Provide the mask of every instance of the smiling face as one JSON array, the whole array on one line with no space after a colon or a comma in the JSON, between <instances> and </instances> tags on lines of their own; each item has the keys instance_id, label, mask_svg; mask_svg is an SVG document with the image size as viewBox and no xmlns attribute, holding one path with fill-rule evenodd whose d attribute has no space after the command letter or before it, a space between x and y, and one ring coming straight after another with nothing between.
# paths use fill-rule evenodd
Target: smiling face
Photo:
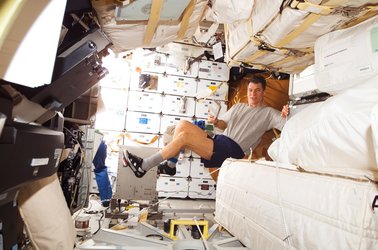
<instances>
[{"instance_id":1,"label":"smiling face","mask_svg":"<svg viewBox=\"0 0 378 250\"><path fill-rule=\"evenodd\" d=\"M263 102L264 94L265 92L261 83L256 83L250 82L248 85L247 93L248 95L248 102L249 106L255 107L260 106Z\"/></svg>"}]
</instances>

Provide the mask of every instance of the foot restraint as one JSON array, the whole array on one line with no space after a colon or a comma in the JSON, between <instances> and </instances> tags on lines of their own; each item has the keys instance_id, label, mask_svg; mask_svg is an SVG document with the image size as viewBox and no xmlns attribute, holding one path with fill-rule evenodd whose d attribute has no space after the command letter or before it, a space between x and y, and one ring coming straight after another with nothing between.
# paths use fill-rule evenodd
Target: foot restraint
<instances>
[{"instance_id":1,"label":"foot restraint","mask_svg":"<svg viewBox=\"0 0 378 250\"><path fill-rule=\"evenodd\" d=\"M163 174L170 175L172 176L176 174L176 167L173 168L169 167L167 161L163 161L165 162L160 163L158 167L158 174Z\"/></svg>"}]
</instances>

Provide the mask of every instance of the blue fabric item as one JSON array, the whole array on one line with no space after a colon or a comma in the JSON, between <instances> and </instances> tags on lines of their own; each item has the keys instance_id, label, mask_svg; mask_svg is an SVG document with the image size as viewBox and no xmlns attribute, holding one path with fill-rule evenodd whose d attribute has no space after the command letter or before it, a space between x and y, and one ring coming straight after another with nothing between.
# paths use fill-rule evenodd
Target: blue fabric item
<instances>
[{"instance_id":1,"label":"blue fabric item","mask_svg":"<svg viewBox=\"0 0 378 250\"><path fill-rule=\"evenodd\" d=\"M105 163L105 162L107 155L107 145L102 141L100 144L98 149L93 160L93 165L94 163L95 169L97 169L106 168Z\"/></svg>"},{"instance_id":2,"label":"blue fabric item","mask_svg":"<svg viewBox=\"0 0 378 250\"><path fill-rule=\"evenodd\" d=\"M100 198L102 202L108 201L111 199L112 195L112 191L110 181L108 175L107 168L102 168L102 169L95 171L96 180L98 187Z\"/></svg>"},{"instance_id":3,"label":"blue fabric item","mask_svg":"<svg viewBox=\"0 0 378 250\"><path fill-rule=\"evenodd\" d=\"M112 195L112 191L111 186L109 179L107 169L107 165L106 167L105 162L107 155L107 148L106 144L102 141L100 144L98 149L93 160L94 167L95 167L94 171L96 178L96 180L98 187L100 198L103 203L111 199Z\"/></svg>"},{"instance_id":4,"label":"blue fabric item","mask_svg":"<svg viewBox=\"0 0 378 250\"><path fill-rule=\"evenodd\" d=\"M213 153L210 160L207 160L203 158L201 158L201 162L204 163L205 168L217 168L221 167L223 163L227 158L231 157L237 159L242 159L245 155L243 151L237 143L230 138L226 136L222 135L216 135L213 140L214 145L213 148Z\"/></svg>"},{"instance_id":5,"label":"blue fabric item","mask_svg":"<svg viewBox=\"0 0 378 250\"><path fill-rule=\"evenodd\" d=\"M178 161L178 159L174 157L171 158L167 160L170 161L172 162L175 163L179 162Z\"/></svg>"},{"instance_id":6,"label":"blue fabric item","mask_svg":"<svg viewBox=\"0 0 378 250\"><path fill-rule=\"evenodd\" d=\"M196 125L203 130L205 130L206 126L205 120L199 120L197 121L192 121L194 122L192 123Z\"/></svg>"}]
</instances>

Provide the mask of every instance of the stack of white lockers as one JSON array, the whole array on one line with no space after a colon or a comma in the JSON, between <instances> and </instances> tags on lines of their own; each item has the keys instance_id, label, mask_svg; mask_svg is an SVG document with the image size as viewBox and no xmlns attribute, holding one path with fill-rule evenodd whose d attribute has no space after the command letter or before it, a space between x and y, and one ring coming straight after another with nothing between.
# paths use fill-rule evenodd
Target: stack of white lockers
<instances>
[{"instance_id":1,"label":"stack of white lockers","mask_svg":"<svg viewBox=\"0 0 378 250\"><path fill-rule=\"evenodd\" d=\"M126 130L132 132L163 134L168 126L172 125L183 119L192 122L196 120L207 120L209 109L215 99L221 106L221 112L225 112L227 108L226 104L228 93L229 69L225 63L221 63L203 60L191 63L188 69L188 61L202 54L205 49L176 43L171 43L155 52L143 51L138 55L133 55L142 58L140 66L143 72L156 80L152 81L155 85L141 93L139 81L132 78L130 85L130 91L126 124ZM173 176L159 176L157 183L157 190L160 197L194 198L215 199L215 183L211 178L208 169L204 168L198 155L193 152L186 152L177 163L177 174ZM162 140L158 147L164 147Z\"/></svg>"},{"instance_id":2,"label":"stack of white lockers","mask_svg":"<svg viewBox=\"0 0 378 250\"><path fill-rule=\"evenodd\" d=\"M122 73L126 67L123 61L119 63L107 79L101 82L101 92L104 99L106 111L97 115L96 122L96 128L100 129L105 133L105 137L112 136L116 140L117 135L126 130L126 136L117 142L124 145L135 145L135 143L141 143L147 146L163 148L162 135L168 126L176 124L179 120L195 121L207 119L210 106L221 106L220 114L226 112L227 108L229 69L225 63L216 62L204 60L189 62L203 53L205 48L175 43L171 43L163 47L159 47L156 51L138 49L133 52L129 73ZM215 183L211 178L208 169L204 168L199 156L191 152L186 152L177 164L177 174L173 176L159 176L157 183L157 190L160 197L192 198L215 199Z\"/></svg>"}]
</instances>

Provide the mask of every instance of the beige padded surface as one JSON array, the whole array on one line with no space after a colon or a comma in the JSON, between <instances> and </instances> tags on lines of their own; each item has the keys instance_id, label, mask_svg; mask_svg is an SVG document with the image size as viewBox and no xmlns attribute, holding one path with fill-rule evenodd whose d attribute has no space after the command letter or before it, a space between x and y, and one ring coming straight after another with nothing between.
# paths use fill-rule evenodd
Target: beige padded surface
<instances>
[{"instance_id":1,"label":"beige padded surface","mask_svg":"<svg viewBox=\"0 0 378 250\"><path fill-rule=\"evenodd\" d=\"M25 223L27 232L35 249L49 249L60 250L73 249L76 234L69 210L64 197L56 174L31 183L22 188L19 195L19 211Z\"/></svg>"}]
</instances>

